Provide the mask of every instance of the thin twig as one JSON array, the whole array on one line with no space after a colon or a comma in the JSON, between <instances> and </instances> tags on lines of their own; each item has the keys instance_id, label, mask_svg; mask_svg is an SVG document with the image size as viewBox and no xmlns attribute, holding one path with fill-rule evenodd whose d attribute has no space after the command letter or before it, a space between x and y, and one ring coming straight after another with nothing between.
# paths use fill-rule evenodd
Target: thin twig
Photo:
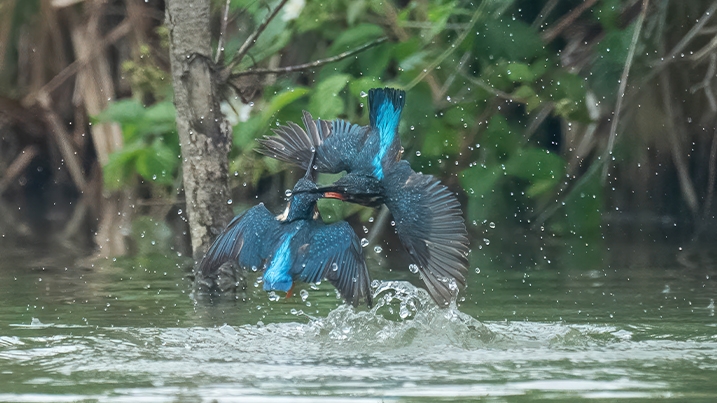
<instances>
[{"instance_id":1,"label":"thin twig","mask_svg":"<svg viewBox=\"0 0 717 403\"><path fill-rule=\"evenodd\" d=\"M663 70L660 76L660 85L665 105L665 113L667 121L667 135L672 147L672 157L677 170L679 183L683 197L694 217L698 215L699 208L695 189L689 175L689 170L686 163L681 149L680 140L677 136L677 132L682 130L682 126L676 127L675 122L681 120L675 116L676 112L673 106L668 74L668 70Z\"/></svg>"},{"instance_id":2,"label":"thin twig","mask_svg":"<svg viewBox=\"0 0 717 403\"><path fill-rule=\"evenodd\" d=\"M231 71L241 62L246 54L256 43L256 41L260 34L265 30L268 25L288 1L289 0L281 0L275 9L269 13L262 23L257 28L245 41L239 49L229 64L223 69L221 76L224 77L228 77L231 75Z\"/></svg>"},{"instance_id":3,"label":"thin twig","mask_svg":"<svg viewBox=\"0 0 717 403\"><path fill-rule=\"evenodd\" d=\"M708 175L707 194L703 208L703 220L706 221L709 215L714 195L715 186L715 182L717 178L717 127L713 135L708 171Z\"/></svg>"},{"instance_id":4,"label":"thin twig","mask_svg":"<svg viewBox=\"0 0 717 403\"><path fill-rule=\"evenodd\" d=\"M656 76L668 63L672 62L674 57L684 49L695 36L699 33L702 28L717 11L717 1L714 1L697 22L683 38L674 47L667 56L661 58L659 63L653 66L643 80L643 82L647 82Z\"/></svg>"},{"instance_id":5,"label":"thin twig","mask_svg":"<svg viewBox=\"0 0 717 403\"><path fill-rule=\"evenodd\" d=\"M388 37L382 37L355 49L324 59L317 60L309 63L298 65L289 66L271 69L255 69L243 71L231 74L230 78L236 78L241 76L252 75L283 74L299 71L321 66L329 63L336 62L356 54L371 47L375 46L386 41Z\"/></svg>"},{"instance_id":6,"label":"thin twig","mask_svg":"<svg viewBox=\"0 0 717 403\"><path fill-rule=\"evenodd\" d=\"M473 32L472 28L475 24L483 11L483 7L486 2L482 2L478 8L474 13L468 25L468 26L454 42L444 52L425 68L423 70L420 74L405 87L404 90L408 91L420 82L451 54L458 48L461 43L465 40L469 33Z\"/></svg>"},{"instance_id":7,"label":"thin twig","mask_svg":"<svg viewBox=\"0 0 717 403\"><path fill-rule=\"evenodd\" d=\"M626 89L627 81L640 33L646 16L649 0L643 0L642 4L642 8L636 24L635 30L633 34L624 68L621 76L620 85L618 91L618 96L610 130L608 144L603 157L605 161L602 174L602 184L606 181L610 165L608 159L612 154L617 134L617 130L621 108Z\"/></svg>"},{"instance_id":8,"label":"thin twig","mask_svg":"<svg viewBox=\"0 0 717 403\"><path fill-rule=\"evenodd\" d=\"M224 51L223 46L224 36L226 31L228 19L229 8L231 0L226 0L226 2L220 29L218 42L217 49L215 57L215 63L219 63L223 59Z\"/></svg>"},{"instance_id":9,"label":"thin twig","mask_svg":"<svg viewBox=\"0 0 717 403\"><path fill-rule=\"evenodd\" d=\"M9 184L19 175L23 172L23 171L39 152L38 147L34 145L29 145L23 149L19 155L12 162L5 171L4 176L0 178L0 196Z\"/></svg>"},{"instance_id":10,"label":"thin twig","mask_svg":"<svg viewBox=\"0 0 717 403\"><path fill-rule=\"evenodd\" d=\"M566 15L551 28L547 30L542 34L542 38L545 43L548 43L555 39L558 35L575 21L582 13L593 5L598 1L596 0L585 0L582 4L574 9Z\"/></svg>"},{"instance_id":11,"label":"thin twig","mask_svg":"<svg viewBox=\"0 0 717 403\"><path fill-rule=\"evenodd\" d=\"M694 93L700 89L703 89L709 103L710 108L713 112L717 112L717 100L714 95L712 89L712 80L715 76L715 72L717 71L717 54L711 52L710 57L710 62L707 69L705 76L701 82L690 88L690 93L694 94Z\"/></svg>"},{"instance_id":12,"label":"thin twig","mask_svg":"<svg viewBox=\"0 0 717 403\"><path fill-rule=\"evenodd\" d=\"M536 29L540 27L554 9L558 2L558 0L549 0L544 6L538 14L538 15L531 25L532 28Z\"/></svg>"},{"instance_id":13,"label":"thin twig","mask_svg":"<svg viewBox=\"0 0 717 403\"><path fill-rule=\"evenodd\" d=\"M92 58L107 47L131 32L132 26L130 19L126 19L115 28L100 41L98 46L91 50L86 58L78 58L71 63L55 76L46 84L34 93L27 96L24 101L28 101L33 100L43 94L50 94L58 87L92 60Z\"/></svg>"}]
</instances>

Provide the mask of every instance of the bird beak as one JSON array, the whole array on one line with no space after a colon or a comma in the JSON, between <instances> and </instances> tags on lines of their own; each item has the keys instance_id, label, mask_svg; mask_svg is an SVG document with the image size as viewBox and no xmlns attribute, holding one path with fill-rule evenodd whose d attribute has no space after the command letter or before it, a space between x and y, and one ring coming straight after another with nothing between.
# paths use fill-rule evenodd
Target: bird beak
<instances>
[{"instance_id":1,"label":"bird beak","mask_svg":"<svg viewBox=\"0 0 717 403\"><path fill-rule=\"evenodd\" d=\"M343 194L336 192L325 192L323 195L324 198L329 198L338 199L344 201L346 200L346 198Z\"/></svg>"}]
</instances>

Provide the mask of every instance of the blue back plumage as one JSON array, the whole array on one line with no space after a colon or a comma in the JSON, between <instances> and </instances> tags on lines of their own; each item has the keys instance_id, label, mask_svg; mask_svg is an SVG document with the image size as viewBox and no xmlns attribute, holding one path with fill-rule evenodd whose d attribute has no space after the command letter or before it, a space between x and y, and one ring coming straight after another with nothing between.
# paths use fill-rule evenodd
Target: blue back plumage
<instances>
[{"instance_id":1,"label":"blue back plumage","mask_svg":"<svg viewBox=\"0 0 717 403\"><path fill-rule=\"evenodd\" d=\"M386 155L396 153L400 148L400 141L397 130L402 110L405 104L405 91L389 88L378 88L369 90L369 112L370 126L377 131L379 137L378 142L378 149L372 159L373 173L379 181L384 178L383 166L383 160ZM390 150L394 152L389 153Z\"/></svg>"},{"instance_id":2,"label":"blue back plumage","mask_svg":"<svg viewBox=\"0 0 717 403\"><path fill-rule=\"evenodd\" d=\"M291 268L294 260L293 251L291 247L292 239L296 234L301 225L297 225L292 231L287 232L283 235L279 245L267 266L263 276L263 289L266 291L276 290L288 292L293 283Z\"/></svg>"}]
</instances>

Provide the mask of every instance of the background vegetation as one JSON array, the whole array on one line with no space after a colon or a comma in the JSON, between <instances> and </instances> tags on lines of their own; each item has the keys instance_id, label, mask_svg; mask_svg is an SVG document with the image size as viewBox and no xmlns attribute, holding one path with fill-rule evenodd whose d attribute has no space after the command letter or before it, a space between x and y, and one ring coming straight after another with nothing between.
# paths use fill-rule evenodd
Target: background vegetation
<instances>
[{"instance_id":1,"label":"background vegetation","mask_svg":"<svg viewBox=\"0 0 717 403\"><path fill-rule=\"evenodd\" d=\"M233 194L231 201L237 212L262 200L277 210L300 173L254 152L255 140L286 120L298 122L304 109L323 119L341 118L367 125L366 91L372 87L393 86L407 90L407 104L399 130L407 158L415 169L438 176L461 197L475 252L492 240L512 247L540 239L526 254L539 261L544 246L556 243L567 246L567 256L582 256L578 264L589 267L591 254L609 235L708 237L715 235L714 205L717 103L713 94L717 57L714 16L717 1L584 0L383 1L375 0L288 1L233 72L242 72L225 84L222 109L234 127L231 165ZM61 242L110 255L144 250L144 238L186 254L187 246L178 139L175 129L162 1L11 0L0 3L0 231L5 235ZM215 59L229 58L280 2L249 0L213 1ZM389 39L345 59L285 74L262 74L260 69L293 66L337 56L384 37ZM350 216L360 229L375 213L353 206L322 202L324 217L333 220ZM473 257L509 261L520 255L515 248L503 255Z\"/></svg>"}]
</instances>

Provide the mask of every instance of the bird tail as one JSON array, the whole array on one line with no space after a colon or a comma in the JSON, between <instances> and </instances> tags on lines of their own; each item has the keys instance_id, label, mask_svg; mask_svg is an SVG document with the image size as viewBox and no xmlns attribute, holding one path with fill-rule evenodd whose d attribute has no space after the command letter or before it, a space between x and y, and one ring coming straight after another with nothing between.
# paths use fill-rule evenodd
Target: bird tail
<instances>
[{"instance_id":1,"label":"bird tail","mask_svg":"<svg viewBox=\"0 0 717 403\"><path fill-rule=\"evenodd\" d=\"M387 132L395 133L399 123L401 113L405 105L405 91L391 88L375 88L369 90L368 100L370 109L369 113L370 125L375 128L386 129Z\"/></svg>"}]
</instances>

